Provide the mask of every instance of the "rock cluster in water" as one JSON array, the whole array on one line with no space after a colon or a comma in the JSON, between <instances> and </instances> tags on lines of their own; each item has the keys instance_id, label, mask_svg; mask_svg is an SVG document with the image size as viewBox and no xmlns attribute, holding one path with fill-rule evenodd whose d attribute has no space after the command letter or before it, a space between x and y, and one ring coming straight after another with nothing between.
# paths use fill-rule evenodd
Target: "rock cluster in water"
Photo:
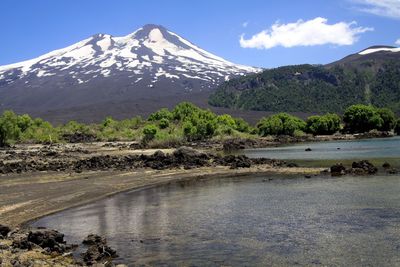
<instances>
[{"instance_id":1,"label":"rock cluster in water","mask_svg":"<svg viewBox=\"0 0 400 267\"><path fill-rule=\"evenodd\" d=\"M338 176L347 174L362 175L370 175L375 174L378 172L378 168L372 164L372 163L367 160L363 160L359 161L356 161L352 163L351 168L346 168L342 163L338 163L330 167L330 172L332 176ZM393 174L397 173L396 169L391 167L389 163L385 163L384 162L383 167L388 173Z\"/></svg>"}]
</instances>

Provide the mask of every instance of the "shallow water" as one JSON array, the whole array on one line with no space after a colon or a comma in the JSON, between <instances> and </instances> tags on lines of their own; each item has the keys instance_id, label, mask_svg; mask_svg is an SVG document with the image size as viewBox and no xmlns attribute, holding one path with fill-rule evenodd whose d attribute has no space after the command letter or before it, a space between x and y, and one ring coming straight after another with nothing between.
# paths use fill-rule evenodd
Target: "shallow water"
<instances>
[{"instance_id":1,"label":"shallow water","mask_svg":"<svg viewBox=\"0 0 400 267\"><path fill-rule=\"evenodd\" d=\"M310 143L305 143L268 148L250 149L241 150L240 153L243 153L252 158L262 157L278 159L317 160L331 160L354 159L363 159L392 158L400 159L400 136L396 136L396 137L343 141L316 142ZM306 148L311 148L313 151L305 151Z\"/></svg>"},{"instance_id":2,"label":"shallow water","mask_svg":"<svg viewBox=\"0 0 400 267\"><path fill-rule=\"evenodd\" d=\"M321 177L306 179L297 176L289 177L271 176L272 180L261 177L248 177L184 183L155 188L146 190L123 193L95 203L72 209L40 219L34 225L58 229L65 234L69 242L80 242L88 233L97 233L106 236L112 247L116 248L120 256L117 262L127 262L132 265L205 266L219 266L223 265L238 266L324 265L339 266L400 266L400 176L346 177L333 178Z\"/></svg>"},{"instance_id":3,"label":"shallow water","mask_svg":"<svg viewBox=\"0 0 400 267\"><path fill-rule=\"evenodd\" d=\"M294 144L276 147L272 147L255 149L247 149L238 151L233 154L244 154L251 158L256 158L260 157L280 159L286 160L297 163L301 166L310 167L329 167L336 163L341 162L346 166L350 167L353 161L366 159L378 167L383 165L386 161L393 167L400 168L400 136L395 137L357 140L343 141L315 142L309 143ZM308 147L312 151L305 151Z\"/></svg>"}]
</instances>

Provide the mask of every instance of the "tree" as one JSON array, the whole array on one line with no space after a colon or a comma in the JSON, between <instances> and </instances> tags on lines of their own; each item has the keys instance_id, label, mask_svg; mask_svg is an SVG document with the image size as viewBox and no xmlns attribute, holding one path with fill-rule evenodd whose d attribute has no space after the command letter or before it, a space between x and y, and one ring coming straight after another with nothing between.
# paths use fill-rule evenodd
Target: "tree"
<instances>
[{"instance_id":1,"label":"tree","mask_svg":"<svg viewBox=\"0 0 400 267\"><path fill-rule=\"evenodd\" d=\"M184 120L193 116L194 114L199 112L200 110L200 108L189 102L181 102L180 104L176 105L172 112L173 116L173 118L180 121L184 121Z\"/></svg>"},{"instance_id":2,"label":"tree","mask_svg":"<svg viewBox=\"0 0 400 267\"><path fill-rule=\"evenodd\" d=\"M26 131L33 123L33 121L31 117L27 114L23 114L25 115L18 116L17 120L17 124L21 131L22 132Z\"/></svg>"},{"instance_id":3,"label":"tree","mask_svg":"<svg viewBox=\"0 0 400 267\"><path fill-rule=\"evenodd\" d=\"M385 131L390 131L395 128L396 120L395 115L393 111L387 108L382 108L377 110L377 111L383 122L381 126L378 130Z\"/></svg>"},{"instance_id":4,"label":"tree","mask_svg":"<svg viewBox=\"0 0 400 267\"><path fill-rule=\"evenodd\" d=\"M250 126L244 119L240 118L236 118L234 119L235 121L235 129L240 132L247 133L249 132L251 128Z\"/></svg>"},{"instance_id":5,"label":"tree","mask_svg":"<svg viewBox=\"0 0 400 267\"><path fill-rule=\"evenodd\" d=\"M367 132L373 129L380 129L384 123L376 108L372 106L367 105L357 104L358 105L353 105L347 108L343 116L343 120L345 124L346 130L352 133L360 133Z\"/></svg>"},{"instance_id":6,"label":"tree","mask_svg":"<svg viewBox=\"0 0 400 267\"><path fill-rule=\"evenodd\" d=\"M0 147L7 145L10 141L17 141L21 133L21 130L18 125L18 117L14 112L10 111L4 111L4 112L0 118Z\"/></svg>"},{"instance_id":7,"label":"tree","mask_svg":"<svg viewBox=\"0 0 400 267\"><path fill-rule=\"evenodd\" d=\"M341 120L339 116L336 114L331 114L329 113L322 116L311 116L307 119L306 123L307 125L306 130L310 133L316 135L325 135L332 134L336 132L340 129L340 124Z\"/></svg>"},{"instance_id":8,"label":"tree","mask_svg":"<svg viewBox=\"0 0 400 267\"><path fill-rule=\"evenodd\" d=\"M304 131L306 127L305 122L299 118L286 113L279 113L274 115L273 115L266 118L262 118L257 125L257 127L261 136L272 135L293 135L295 131Z\"/></svg>"},{"instance_id":9,"label":"tree","mask_svg":"<svg viewBox=\"0 0 400 267\"><path fill-rule=\"evenodd\" d=\"M400 135L400 118L398 118L396 124L395 129L395 133L398 135Z\"/></svg>"}]
</instances>

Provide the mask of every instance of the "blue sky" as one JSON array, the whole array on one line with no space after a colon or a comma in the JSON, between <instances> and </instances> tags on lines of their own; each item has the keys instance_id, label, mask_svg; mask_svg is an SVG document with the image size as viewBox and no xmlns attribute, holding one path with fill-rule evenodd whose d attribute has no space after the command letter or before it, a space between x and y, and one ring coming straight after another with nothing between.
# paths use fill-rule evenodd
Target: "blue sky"
<instances>
[{"instance_id":1,"label":"blue sky","mask_svg":"<svg viewBox=\"0 0 400 267\"><path fill-rule=\"evenodd\" d=\"M126 35L147 23L160 24L206 50L233 62L254 66L267 67L306 63L321 64L328 63L375 44L395 45L396 40L400 39L400 0L280 0L276 1L258 0L237 1L231 0L190 0L117 0L113 1L93 0L38 0L34 1L10 0L1 0L1 19L0 66L36 57L47 52L67 46L97 33L106 33L116 36ZM313 38L309 36L311 28ZM239 41L243 34L243 43ZM270 27L275 24L275 31Z\"/></svg>"}]
</instances>

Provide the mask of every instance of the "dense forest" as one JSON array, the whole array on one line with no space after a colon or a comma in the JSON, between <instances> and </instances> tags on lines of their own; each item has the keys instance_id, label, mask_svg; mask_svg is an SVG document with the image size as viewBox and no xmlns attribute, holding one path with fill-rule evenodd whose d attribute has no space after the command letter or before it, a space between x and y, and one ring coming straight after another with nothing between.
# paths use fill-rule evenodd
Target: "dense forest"
<instances>
[{"instance_id":1,"label":"dense forest","mask_svg":"<svg viewBox=\"0 0 400 267\"><path fill-rule=\"evenodd\" d=\"M221 85L209 98L209 103L214 106L224 107L247 110L280 111L293 112L333 112L342 113L346 107L358 103L374 105L378 107L387 107L398 113L400 112L400 62L395 60L389 60L377 67L372 63L364 63L363 68L339 65L330 66L316 65L305 65L287 66L266 70L260 73L228 81Z\"/></svg>"}]
</instances>

